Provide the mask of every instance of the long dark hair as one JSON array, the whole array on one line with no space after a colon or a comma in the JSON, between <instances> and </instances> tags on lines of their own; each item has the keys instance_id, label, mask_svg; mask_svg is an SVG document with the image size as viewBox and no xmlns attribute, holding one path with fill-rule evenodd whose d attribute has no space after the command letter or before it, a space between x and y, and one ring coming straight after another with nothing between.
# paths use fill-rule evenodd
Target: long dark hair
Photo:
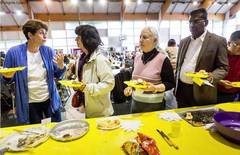
<instances>
[{"instance_id":1,"label":"long dark hair","mask_svg":"<svg viewBox=\"0 0 240 155\"><path fill-rule=\"evenodd\" d=\"M103 45L102 41L101 40L100 36L97 30L94 26L88 25L81 25L77 27L76 26L75 33L79 36L81 36L81 40L83 44L83 46L87 49L88 53L86 56L85 60L88 60L93 52L97 49L99 45Z\"/></svg>"}]
</instances>

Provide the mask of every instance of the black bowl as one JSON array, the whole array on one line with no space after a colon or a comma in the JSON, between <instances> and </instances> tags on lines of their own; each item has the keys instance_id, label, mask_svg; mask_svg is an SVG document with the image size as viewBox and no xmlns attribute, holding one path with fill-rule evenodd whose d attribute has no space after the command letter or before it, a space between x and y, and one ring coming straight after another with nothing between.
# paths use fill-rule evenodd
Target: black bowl
<instances>
[{"instance_id":1,"label":"black bowl","mask_svg":"<svg viewBox=\"0 0 240 155\"><path fill-rule=\"evenodd\" d=\"M231 141L235 143L236 143L240 144L240 112L217 112L214 116L214 122L218 131L222 136Z\"/></svg>"}]
</instances>

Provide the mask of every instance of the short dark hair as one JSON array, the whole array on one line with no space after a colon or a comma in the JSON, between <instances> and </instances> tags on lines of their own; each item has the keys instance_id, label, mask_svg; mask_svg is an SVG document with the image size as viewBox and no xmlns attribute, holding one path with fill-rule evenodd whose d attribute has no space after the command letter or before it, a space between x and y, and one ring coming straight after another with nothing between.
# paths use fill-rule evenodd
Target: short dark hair
<instances>
[{"instance_id":1,"label":"short dark hair","mask_svg":"<svg viewBox=\"0 0 240 155\"><path fill-rule=\"evenodd\" d=\"M208 14L206 9L204 8L198 8L200 9L196 9L190 12L190 16L198 14L201 14L201 18L205 19L206 21L208 18Z\"/></svg>"},{"instance_id":2,"label":"short dark hair","mask_svg":"<svg viewBox=\"0 0 240 155\"><path fill-rule=\"evenodd\" d=\"M101 40L100 36L97 30L94 26L88 25L81 25L77 27L76 26L75 33L79 36L81 36L81 40L83 44L83 46L87 49L89 53L88 55L92 55L90 54L92 53L96 50L98 46L103 44Z\"/></svg>"},{"instance_id":3,"label":"short dark hair","mask_svg":"<svg viewBox=\"0 0 240 155\"><path fill-rule=\"evenodd\" d=\"M176 41L174 39L170 39L168 42L168 45L169 47L176 46Z\"/></svg>"},{"instance_id":4,"label":"short dark hair","mask_svg":"<svg viewBox=\"0 0 240 155\"><path fill-rule=\"evenodd\" d=\"M236 31L231 34L230 39L231 41L235 41L240 40L240 30L238 31Z\"/></svg>"},{"instance_id":5,"label":"short dark hair","mask_svg":"<svg viewBox=\"0 0 240 155\"><path fill-rule=\"evenodd\" d=\"M43 21L39 20L31 20L33 19L29 20L22 26L22 30L27 40L29 39L28 34L28 32L32 33L34 35L38 30L42 28L46 30L47 31L48 31L48 27Z\"/></svg>"}]
</instances>

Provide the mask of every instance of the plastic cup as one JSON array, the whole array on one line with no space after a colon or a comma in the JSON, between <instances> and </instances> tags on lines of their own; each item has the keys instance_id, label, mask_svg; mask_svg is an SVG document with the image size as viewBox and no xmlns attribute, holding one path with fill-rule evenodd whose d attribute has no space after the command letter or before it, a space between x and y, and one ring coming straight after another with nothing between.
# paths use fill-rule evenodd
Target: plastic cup
<instances>
[{"instance_id":1,"label":"plastic cup","mask_svg":"<svg viewBox=\"0 0 240 155\"><path fill-rule=\"evenodd\" d=\"M174 138L178 137L180 135L181 129L181 123L179 121L175 121L171 123L171 131L170 136Z\"/></svg>"}]
</instances>

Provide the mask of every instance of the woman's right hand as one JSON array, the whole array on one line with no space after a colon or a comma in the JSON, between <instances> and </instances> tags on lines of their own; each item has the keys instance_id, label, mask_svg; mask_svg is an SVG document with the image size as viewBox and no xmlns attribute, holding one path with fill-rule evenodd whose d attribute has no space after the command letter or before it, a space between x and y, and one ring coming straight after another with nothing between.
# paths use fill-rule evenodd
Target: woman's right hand
<instances>
[{"instance_id":1,"label":"woman's right hand","mask_svg":"<svg viewBox=\"0 0 240 155\"><path fill-rule=\"evenodd\" d=\"M131 96L133 91L132 87L126 87L124 90L124 95L128 97L129 96Z\"/></svg>"}]
</instances>

